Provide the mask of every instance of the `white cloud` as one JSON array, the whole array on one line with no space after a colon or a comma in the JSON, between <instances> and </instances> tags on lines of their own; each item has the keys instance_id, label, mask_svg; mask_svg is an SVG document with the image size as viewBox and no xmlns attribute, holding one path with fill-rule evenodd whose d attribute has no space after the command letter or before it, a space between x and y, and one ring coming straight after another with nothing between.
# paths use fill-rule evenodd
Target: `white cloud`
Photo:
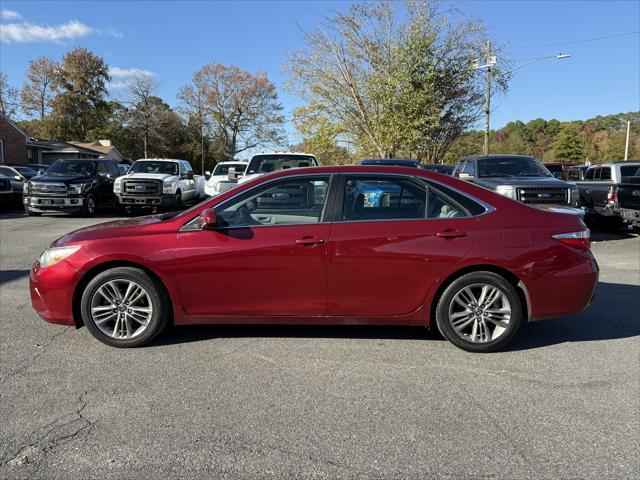
<instances>
[{"instance_id":1,"label":"white cloud","mask_svg":"<svg viewBox=\"0 0 640 480\"><path fill-rule=\"evenodd\" d=\"M5 20L18 20L22 18L22 16L16 11L6 9L2 9L0 12L0 18L4 19Z\"/></svg>"},{"instance_id":2,"label":"white cloud","mask_svg":"<svg viewBox=\"0 0 640 480\"><path fill-rule=\"evenodd\" d=\"M120 78L127 79L125 78L144 77L151 77L155 76L155 73L146 70L135 68L130 68L110 67L109 72L110 76L114 78Z\"/></svg>"},{"instance_id":3,"label":"white cloud","mask_svg":"<svg viewBox=\"0 0 640 480\"><path fill-rule=\"evenodd\" d=\"M0 41L4 43L9 43L14 42L18 43L39 42L57 42L86 36L94 32L94 29L80 22L74 20L63 24L51 26L44 26L27 23L12 23L0 25Z\"/></svg>"}]
</instances>

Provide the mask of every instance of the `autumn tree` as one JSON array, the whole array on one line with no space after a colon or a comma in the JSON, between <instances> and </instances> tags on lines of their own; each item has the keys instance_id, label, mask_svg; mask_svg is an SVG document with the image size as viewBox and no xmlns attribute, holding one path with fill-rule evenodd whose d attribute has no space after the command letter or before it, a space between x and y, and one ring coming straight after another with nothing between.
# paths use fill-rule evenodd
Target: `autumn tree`
<instances>
[{"instance_id":1,"label":"autumn tree","mask_svg":"<svg viewBox=\"0 0 640 480\"><path fill-rule=\"evenodd\" d=\"M142 138L144 158L148 158L148 144L151 137L156 138L159 130L166 119L166 109L163 108L162 101L152 95L157 89L157 84L153 78L149 76L136 76L126 84L129 96L128 103L130 107L129 114L131 128Z\"/></svg>"},{"instance_id":2,"label":"autumn tree","mask_svg":"<svg viewBox=\"0 0 640 480\"><path fill-rule=\"evenodd\" d=\"M94 129L99 128L106 122L109 111L106 99L107 93L106 85L110 78L107 65L102 58L95 55L85 48L79 47L65 54L56 72L53 87L59 89L59 93L52 100L52 116L53 130L57 138L68 140L76 140L83 141L88 140L88 132Z\"/></svg>"},{"instance_id":3,"label":"autumn tree","mask_svg":"<svg viewBox=\"0 0 640 480\"><path fill-rule=\"evenodd\" d=\"M7 75L0 71L0 112L10 117L14 117L19 110L18 93L17 89L9 84L8 81Z\"/></svg>"},{"instance_id":4,"label":"autumn tree","mask_svg":"<svg viewBox=\"0 0 640 480\"><path fill-rule=\"evenodd\" d=\"M46 57L40 57L30 61L27 73L27 79L21 91L21 97L23 109L29 116L38 115L40 121L43 121L45 116L49 112L54 94L54 89L53 87L57 69L57 63Z\"/></svg>"},{"instance_id":5,"label":"autumn tree","mask_svg":"<svg viewBox=\"0 0 640 480\"><path fill-rule=\"evenodd\" d=\"M290 55L284 68L292 75L288 87L307 101L307 109L315 116L324 116L332 123L336 123L356 150L380 157L406 156L417 157L429 162L441 159L455 138L476 121L481 112L484 88L480 71L473 68L471 60L482 57L486 39L483 27L479 22L461 19L454 24L438 12L438 2L406 1L404 12L399 2L379 2L353 4L346 13L337 12L315 31L305 33L306 47ZM505 87L505 77L496 70L497 87Z\"/></svg>"},{"instance_id":6,"label":"autumn tree","mask_svg":"<svg viewBox=\"0 0 640 480\"><path fill-rule=\"evenodd\" d=\"M180 94L184 107L191 110L196 116L199 108L194 99L198 99L202 102L204 114L203 124L208 124L210 134L220 138L226 158L232 158L239 153L258 147L281 145L284 141L282 107L278 99L275 85L262 73L253 74L236 67L214 62L204 66L193 75L192 83L182 88Z\"/></svg>"}]
</instances>

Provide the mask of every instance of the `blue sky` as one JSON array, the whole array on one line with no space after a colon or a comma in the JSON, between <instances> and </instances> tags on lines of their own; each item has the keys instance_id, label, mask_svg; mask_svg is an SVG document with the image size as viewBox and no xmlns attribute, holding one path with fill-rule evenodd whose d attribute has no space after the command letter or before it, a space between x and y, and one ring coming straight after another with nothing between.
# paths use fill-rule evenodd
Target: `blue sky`
<instances>
[{"instance_id":1,"label":"blue sky","mask_svg":"<svg viewBox=\"0 0 640 480\"><path fill-rule=\"evenodd\" d=\"M232 64L253 72L264 71L276 84L287 115L301 101L285 92L282 65L286 53L303 45L300 28L311 29L331 10L348 8L348 2L302 1L183 1L75 1L71 2L2 0L3 41L0 45L0 68L17 87L22 84L29 59L44 55L57 59L74 46L84 46L101 56L123 76L129 68L153 72L160 85L159 95L174 106L178 89L189 82L193 72L212 60ZM638 31L640 27L640 1L482 1L444 2L443 9L458 7L468 16L482 19L492 39L502 44L519 66L529 59L569 52L573 56L565 60L545 60L519 70L513 79L508 93L495 99L491 127L500 127L512 120L528 120L539 117L569 120L640 109L640 41L637 33L603 40L562 45L557 44ZM122 82L126 78L118 76L113 82Z\"/></svg>"}]
</instances>

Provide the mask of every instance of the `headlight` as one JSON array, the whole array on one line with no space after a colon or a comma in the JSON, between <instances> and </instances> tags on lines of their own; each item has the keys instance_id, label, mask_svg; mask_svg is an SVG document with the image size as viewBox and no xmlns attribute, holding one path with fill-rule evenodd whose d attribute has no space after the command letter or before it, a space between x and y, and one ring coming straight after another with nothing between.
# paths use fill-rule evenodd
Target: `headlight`
<instances>
[{"instance_id":1,"label":"headlight","mask_svg":"<svg viewBox=\"0 0 640 480\"><path fill-rule=\"evenodd\" d=\"M78 183L76 184L70 184L68 187L68 192L72 194L81 194L84 188L86 187L91 183Z\"/></svg>"},{"instance_id":2,"label":"headlight","mask_svg":"<svg viewBox=\"0 0 640 480\"><path fill-rule=\"evenodd\" d=\"M114 184L114 192L117 193L121 193L122 182L120 181L115 181Z\"/></svg>"},{"instance_id":3,"label":"headlight","mask_svg":"<svg viewBox=\"0 0 640 480\"><path fill-rule=\"evenodd\" d=\"M499 194L511 199L516 200L515 191L514 187L502 185L497 187L496 192Z\"/></svg>"},{"instance_id":4,"label":"headlight","mask_svg":"<svg viewBox=\"0 0 640 480\"><path fill-rule=\"evenodd\" d=\"M56 264L76 252L81 246L64 246L62 247L52 247L45 250L40 256L38 260L42 268L45 268Z\"/></svg>"},{"instance_id":5,"label":"headlight","mask_svg":"<svg viewBox=\"0 0 640 480\"><path fill-rule=\"evenodd\" d=\"M168 183L163 183L163 193L165 194L169 194L173 193L173 190L174 184L170 182Z\"/></svg>"},{"instance_id":6,"label":"headlight","mask_svg":"<svg viewBox=\"0 0 640 480\"><path fill-rule=\"evenodd\" d=\"M577 186L573 186L571 187L570 198L570 202L572 206L579 207L580 203L580 195L579 190Z\"/></svg>"},{"instance_id":7,"label":"headlight","mask_svg":"<svg viewBox=\"0 0 640 480\"><path fill-rule=\"evenodd\" d=\"M28 194L30 194L31 186L31 185L30 181L25 181L23 185L23 193Z\"/></svg>"}]
</instances>

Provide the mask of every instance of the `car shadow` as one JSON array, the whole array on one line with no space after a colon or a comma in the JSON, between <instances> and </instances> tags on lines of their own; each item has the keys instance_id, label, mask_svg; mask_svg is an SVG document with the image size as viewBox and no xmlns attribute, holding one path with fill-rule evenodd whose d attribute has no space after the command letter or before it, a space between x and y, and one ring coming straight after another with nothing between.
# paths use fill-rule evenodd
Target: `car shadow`
<instances>
[{"instance_id":1,"label":"car shadow","mask_svg":"<svg viewBox=\"0 0 640 480\"><path fill-rule=\"evenodd\" d=\"M638 238L639 236L631 231L623 229L613 230L591 228L591 242L599 242L617 240L622 240L634 238Z\"/></svg>"},{"instance_id":2,"label":"car shadow","mask_svg":"<svg viewBox=\"0 0 640 480\"><path fill-rule=\"evenodd\" d=\"M586 311L576 315L545 320L524 325L514 340L505 350L509 351L524 350L549 346L562 343L607 340L640 336L640 321L636 318L640 309L640 286L600 282L593 303ZM258 337L367 339L384 340L444 340L436 329L428 331L420 327L358 325L190 325L175 327L154 341L150 346L157 346L204 341L216 338L239 338Z\"/></svg>"},{"instance_id":3,"label":"car shadow","mask_svg":"<svg viewBox=\"0 0 640 480\"><path fill-rule=\"evenodd\" d=\"M0 270L0 285L16 280L29 275L31 270L27 269L22 269L20 270Z\"/></svg>"}]
</instances>

